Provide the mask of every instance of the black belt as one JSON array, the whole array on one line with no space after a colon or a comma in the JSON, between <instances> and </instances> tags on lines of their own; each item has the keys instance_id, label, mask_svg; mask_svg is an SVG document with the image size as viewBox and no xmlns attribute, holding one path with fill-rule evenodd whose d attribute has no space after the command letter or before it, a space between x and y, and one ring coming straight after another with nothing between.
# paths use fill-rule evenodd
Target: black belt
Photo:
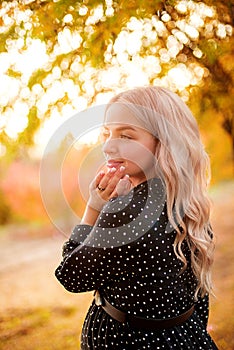
<instances>
[{"instance_id":1,"label":"black belt","mask_svg":"<svg viewBox=\"0 0 234 350\"><path fill-rule=\"evenodd\" d=\"M194 305L188 310L184 313L176 317L165 319L151 319L140 317L133 316L116 308L107 301L104 297L100 295L99 291L95 291L95 304L102 307L105 311L109 315L116 320L122 323L125 323L132 327L144 329L152 329L150 330L170 328L181 324L185 322L192 314L194 310Z\"/></svg>"}]
</instances>

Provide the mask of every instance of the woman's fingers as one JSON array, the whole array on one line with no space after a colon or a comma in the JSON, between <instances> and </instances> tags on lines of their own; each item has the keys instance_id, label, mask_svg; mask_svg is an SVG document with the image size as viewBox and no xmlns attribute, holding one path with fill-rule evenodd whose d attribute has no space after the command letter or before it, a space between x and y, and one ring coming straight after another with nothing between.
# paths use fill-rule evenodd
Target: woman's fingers
<instances>
[{"instance_id":1,"label":"woman's fingers","mask_svg":"<svg viewBox=\"0 0 234 350\"><path fill-rule=\"evenodd\" d=\"M109 169L107 173L103 177L97 185L98 190L102 192L104 192L103 195L108 196L114 191L117 184L120 179L124 176L125 168L126 167L121 166L121 167L117 169L113 167L114 168Z\"/></svg>"},{"instance_id":2,"label":"woman's fingers","mask_svg":"<svg viewBox=\"0 0 234 350\"><path fill-rule=\"evenodd\" d=\"M104 171L100 171L93 180L90 184L89 189L90 194L88 202L88 205L95 210L100 212L105 204L107 200L102 196L101 195L101 191L97 190L97 188L100 182L105 175L105 173Z\"/></svg>"},{"instance_id":3,"label":"woman's fingers","mask_svg":"<svg viewBox=\"0 0 234 350\"><path fill-rule=\"evenodd\" d=\"M105 173L103 170L99 172L95 177L90 184L89 189L91 190L95 190L98 185L105 174Z\"/></svg>"},{"instance_id":4,"label":"woman's fingers","mask_svg":"<svg viewBox=\"0 0 234 350\"><path fill-rule=\"evenodd\" d=\"M95 178L95 187L97 187L101 180L105 174L105 173L103 170L99 172Z\"/></svg>"},{"instance_id":5,"label":"woman's fingers","mask_svg":"<svg viewBox=\"0 0 234 350\"><path fill-rule=\"evenodd\" d=\"M115 189L120 179L124 177L125 173L125 167L121 166L120 168L116 169L111 168L109 173L107 174L107 178L103 179L100 184L102 186L103 181L104 183L104 187L106 190L106 194L107 192L110 196ZM106 184L104 181L105 179L107 182ZM109 174L109 179L108 177Z\"/></svg>"},{"instance_id":6,"label":"woman's fingers","mask_svg":"<svg viewBox=\"0 0 234 350\"><path fill-rule=\"evenodd\" d=\"M131 183L128 175L125 175L124 178L120 179L116 186L115 190L112 194L113 197L118 196L124 195L128 194L131 188Z\"/></svg>"},{"instance_id":7,"label":"woman's fingers","mask_svg":"<svg viewBox=\"0 0 234 350\"><path fill-rule=\"evenodd\" d=\"M114 168L109 169L108 171L98 184L97 186L99 188L97 189L106 190L108 185L109 185L111 178L113 178L113 176L117 169L113 167Z\"/></svg>"},{"instance_id":8,"label":"woman's fingers","mask_svg":"<svg viewBox=\"0 0 234 350\"><path fill-rule=\"evenodd\" d=\"M129 176L125 174L125 167L121 166L121 167L117 169L113 167L113 168L109 169L107 173L103 171L99 172L95 178L90 185L90 192L89 205L99 211L100 211L103 206L108 200L112 198L120 195L124 195L128 193L131 187L131 182L130 184Z\"/></svg>"}]
</instances>

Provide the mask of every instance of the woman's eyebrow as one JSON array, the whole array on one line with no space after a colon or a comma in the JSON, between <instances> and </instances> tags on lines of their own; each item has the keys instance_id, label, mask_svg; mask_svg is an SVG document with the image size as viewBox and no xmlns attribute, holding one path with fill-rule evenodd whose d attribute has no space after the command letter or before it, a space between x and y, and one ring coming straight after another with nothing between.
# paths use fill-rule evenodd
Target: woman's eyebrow
<instances>
[{"instance_id":1,"label":"woman's eyebrow","mask_svg":"<svg viewBox=\"0 0 234 350\"><path fill-rule=\"evenodd\" d=\"M115 130L118 131L128 130L137 131L137 129L131 126L128 125L124 126L116 127ZM108 126L104 126L102 127L106 130L109 130L109 127Z\"/></svg>"}]
</instances>

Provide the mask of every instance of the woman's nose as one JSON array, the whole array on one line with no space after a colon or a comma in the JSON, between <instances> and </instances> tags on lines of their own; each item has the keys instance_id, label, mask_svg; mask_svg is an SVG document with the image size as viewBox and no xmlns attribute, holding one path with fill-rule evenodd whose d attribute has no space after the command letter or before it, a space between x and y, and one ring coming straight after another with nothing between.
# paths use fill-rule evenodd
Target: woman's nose
<instances>
[{"instance_id":1,"label":"woman's nose","mask_svg":"<svg viewBox=\"0 0 234 350\"><path fill-rule=\"evenodd\" d=\"M105 154L116 154L118 151L118 139L114 139L110 138L108 139L107 139L103 145L102 150Z\"/></svg>"}]
</instances>

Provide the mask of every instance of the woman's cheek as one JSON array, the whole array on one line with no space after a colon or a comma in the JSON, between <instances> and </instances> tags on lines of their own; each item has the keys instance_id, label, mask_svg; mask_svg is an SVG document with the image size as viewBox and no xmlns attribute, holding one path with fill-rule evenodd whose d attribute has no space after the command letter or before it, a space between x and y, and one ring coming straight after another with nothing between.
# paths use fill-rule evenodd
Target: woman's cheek
<instances>
[{"instance_id":1,"label":"woman's cheek","mask_svg":"<svg viewBox=\"0 0 234 350\"><path fill-rule=\"evenodd\" d=\"M119 149L120 157L126 160L127 164L126 163L127 166L132 168L133 166L142 169L140 170L144 170L145 167L148 168L150 162L151 165L154 158L154 156L149 148L145 145L141 143L140 144L137 142L131 141L129 142L121 145Z\"/></svg>"}]
</instances>

